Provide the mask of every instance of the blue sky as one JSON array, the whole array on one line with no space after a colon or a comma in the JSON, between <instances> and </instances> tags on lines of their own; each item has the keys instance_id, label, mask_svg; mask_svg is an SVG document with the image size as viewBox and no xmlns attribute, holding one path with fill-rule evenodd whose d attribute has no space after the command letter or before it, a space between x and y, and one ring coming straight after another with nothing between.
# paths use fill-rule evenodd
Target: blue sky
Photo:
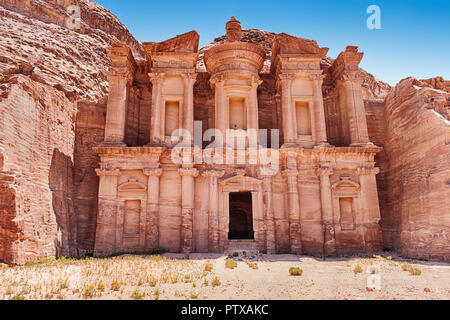
<instances>
[{"instance_id":1,"label":"blue sky","mask_svg":"<svg viewBox=\"0 0 450 320\"><path fill-rule=\"evenodd\" d=\"M256 28L277 33L283 32L296 36L316 40L320 46L331 48L328 55L334 58L348 45L358 45L365 54L361 66L378 78L393 85L410 75L420 79L441 76L450 80L450 0L322 0L310 1L298 0L294 1L282 0L272 1L260 0L256 1L216 0L190 1L116 0L94 0L118 17L140 42L151 41L163 41L176 35L195 29L200 35L200 46L209 43L215 38L225 33L225 24L233 14L241 22L243 28ZM366 12L368 5L378 5L381 10L381 30L369 30L365 24L369 16Z\"/></svg>"}]
</instances>

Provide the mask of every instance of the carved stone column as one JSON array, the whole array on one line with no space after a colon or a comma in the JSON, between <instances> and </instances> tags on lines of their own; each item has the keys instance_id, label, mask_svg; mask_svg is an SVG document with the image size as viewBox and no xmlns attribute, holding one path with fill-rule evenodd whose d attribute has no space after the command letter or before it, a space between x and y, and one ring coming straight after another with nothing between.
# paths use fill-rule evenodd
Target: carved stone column
<instances>
[{"instance_id":1,"label":"carved stone column","mask_svg":"<svg viewBox=\"0 0 450 320\"><path fill-rule=\"evenodd\" d=\"M378 223L380 219L380 212L378 198L378 194L376 182L376 175L379 173L380 169L376 167L371 167L362 167L358 168L358 172L360 179L361 190L361 194L362 198L366 205L368 211L365 220L367 222Z\"/></svg>"},{"instance_id":2,"label":"carved stone column","mask_svg":"<svg viewBox=\"0 0 450 320\"><path fill-rule=\"evenodd\" d=\"M116 219L118 207L117 190L118 177L120 173L120 170L116 168L103 168L95 170L99 178L98 211L95 242L94 249L94 256L101 256L111 254L115 252L117 239L116 238Z\"/></svg>"},{"instance_id":3,"label":"carved stone column","mask_svg":"<svg viewBox=\"0 0 450 320\"><path fill-rule=\"evenodd\" d=\"M249 96L249 100L247 114L247 129L251 129L248 132L249 145L254 148L258 145L258 132L259 126L258 105L258 101L257 92L258 86L263 82L259 79L253 76L252 80L252 84L251 91Z\"/></svg>"},{"instance_id":4,"label":"carved stone column","mask_svg":"<svg viewBox=\"0 0 450 320\"><path fill-rule=\"evenodd\" d=\"M261 170L260 175L263 179L263 190L264 207L265 209L264 216L266 235L266 249L269 254L274 254L276 250L276 241L275 224L273 207L272 186L272 179L274 175L274 172L269 170Z\"/></svg>"},{"instance_id":5,"label":"carved stone column","mask_svg":"<svg viewBox=\"0 0 450 320\"><path fill-rule=\"evenodd\" d=\"M182 214L181 237L181 253L188 253L192 252L193 248L193 221L194 199L194 178L198 176L198 170L194 168L190 167L186 168L180 168L179 173L182 178Z\"/></svg>"},{"instance_id":6,"label":"carved stone column","mask_svg":"<svg viewBox=\"0 0 450 320\"><path fill-rule=\"evenodd\" d=\"M152 102L151 117L150 140L150 144L160 144L164 139L164 128L160 125L163 123L162 118L162 86L164 79L164 74L154 73L150 73L149 76L152 83Z\"/></svg>"},{"instance_id":7,"label":"carved stone column","mask_svg":"<svg viewBox=\"0 0 450 320\"><path fill-rule=\"evenodd\" d=\"M317 170L317 174L320 179L320 184L321 204L322 212L323 234L324 238L323 243L323 251L325 255L336 254L336 245L334 224L333 215L333 209L331 187L330 177L333 173L333 169L328 167L322 167Z\"/></svg>"},{"instance_id":8,"label":"carved stone column","mask_svg":"<svg viewBox=\"0 0 450 320\"><path fill-rule=\"evenodd\" d=\"M212 80L215 85L215 129L219 130L223 137L222 145L224 146L226 142L226 132L229 127L229 111L224 85L225 85L224 81L222 77L218 77Z\"/></svg>"},{"instance_id":9,"label":"carved stone column","mask_svg":"<svg viewBox=\"0 0 450 320\"><path fill-rule=\"evenodd\" d=\"M124 140L125 136L126 116L129 88L131 86L132 76L131 72L119 73L114 70L112 70L108 77L110 89L107 108L105 130L105 137L104 144L115 146L125 146Z\"/></svg>"},{"instance_id":10,"label":"carved stone column","mask_svg":"<svg viewBox=\"0 0 450 320\"><path fill-rule=\"evenodd\" d=\"M291 252L297 254L301 254L302 250L301 239L300 212L299 198L298 181L298 173L297 167L296 152L291 152L286 155L286 169L281 173L285 176L287 180L288 194L288 202L290 234L290 244Z\"/></svg>"},{"instance_id":11,"label":"carved stone column","mask_svg":"<svg viewBox=\"0 0 450 320\"><path fill-rule=\"evenodd\" d=\"M209 201L208 214L208 251L215 253L219 252L219 227L218 204L218 179L224 175L224 171L214 170L207 170L202 173L202 175L208 178Z\"/></svg>"},{"instance_id":12,"label":"carved stone column","mask_svg":"<svg viewBox=\"0 0 450 320\"><path fill-rule=\"evenodd\" d=\"M194 138L194 104L193 87L196 80L197 74L185 74L183 78L184 84L184 106L183 129L189 131L190 135L190 140L189 142L191 145Z\"/></svg>"},{"instance_id":13,"label":"carved stone column","mask_svg":"<svg viewBox=\"0 0 450 320\"><path fill-rule=\"evenodd\" d=\"M342 74L341 78L341 82L345 91L346 101L350 135L350 144L356 146L369 143L369 139L365 109L361 86L362 82L362 76L359 72L351 72L347 71Z\"/></svg>"},{"instance_id":14,"label":"carved stone column","mask_svg":"<svg viewBox=\"0 0 450 320\"><path fill-rule=\"evenodd\" d=\"M295 110L292 105L291 89L292 79L291 75L281 74L280 77L281 89L282 117L283 125L284 143L295 143L297 139L297 135Z\"/></svg>"},{"instance_id":15,"label":"carved stone column","mask_svg":"<svg viewBox=\"0 0 450 320\"><path fill-rule=\"evenodd\" d=\"M313 81L313 85L314 105L313 110L314 114L315 126L316 130L315 135L316 143L322 144L327 143L326 121L325 116L324 104L322 91L322 87L324 75L315 74L310 76Z\"/></svg>"},{"instance_id":16,"label":"carved stone column","mask_svg":"<svg viewBox=\"0 0 450 320\"><path fill-rule=\"evenodd\" d=\"M162 173L162 169L158 167L152 168L144 168L143 173L148 176L148 184L147 207L146 236L146 241L145 246L147 250L152 249L159 246L159 201L160 181L160 177Z\"/></svg>"},{"instance_id":17,"label":"carved stone column","mask_svg":"<svg viewBox=\"0 0 450 320\"><path fill-rule=\"evenodd\" d=\"M366 248L366 252L374 252L382 250L382 239L381 228L379 224L380 218L381 220L376 179L376 175L380 172L379 168L371 166L357 168L360 180L361 192L361 197L365 207L364 214L364 219L363 223L365 228L364 237Z\"/></svg>"}]
</instances>

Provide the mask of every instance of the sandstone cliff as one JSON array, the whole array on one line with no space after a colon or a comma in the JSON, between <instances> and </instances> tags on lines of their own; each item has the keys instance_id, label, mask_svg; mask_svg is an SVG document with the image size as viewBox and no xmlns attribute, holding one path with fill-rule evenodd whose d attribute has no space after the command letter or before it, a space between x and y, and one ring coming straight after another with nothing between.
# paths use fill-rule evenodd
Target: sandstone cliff
<instances>
[{"instance_id":1,"label":"sandstone cliff","mask_svg":"<svg viewBox=\"0 0 450 320\"><path fill-rule=\"evenodd\" d=\"M450 100L450 96L442 78L421 81L411 78L407 78L399 83L387 97L385 112L386 126L385 151L388 160L386 170L387 191L385 201L382 205L382 223L385 246L398 250L400 254L409 257L450 261Z\"/></svg>"},{"instance_id":2,"label":"sandstone cliff","mask_svg":"<svg viewBox=\"0 0 450 320\"><path fill-rule=\"evenodd\" d=\"M127 42L137 58L143 56L140 45L118 19L105 9L88 0L71 1L59 0L0 0L0 105L0 196L0 260L15 264L50 256L82 253L84 248L88 251L92 244L95 227L97 178L93 170L98 160L90 148L103 139L104 108L108 92L108 82L106 76L110 63L105 48L119 40ZM81 27L77 31L66 27L67 6L76 2L81 9ZM80 112L77 119L77 110L87 110L86 113Z\"/></svg>"}]
</instances>

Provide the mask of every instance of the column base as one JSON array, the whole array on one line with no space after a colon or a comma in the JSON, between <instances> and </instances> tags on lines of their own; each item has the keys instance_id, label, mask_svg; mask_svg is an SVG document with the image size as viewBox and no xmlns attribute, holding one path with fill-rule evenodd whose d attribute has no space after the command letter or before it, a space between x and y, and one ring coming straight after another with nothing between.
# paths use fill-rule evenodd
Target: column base
<instances>
[{"instance_id":1,"label":"column base","mask_svg":"<svg viewBox=\"0 0 450 320\"><path fill-rule=\"evenodd\" d=\"M371 142L362 142L360 143L354 143L350 144L350 147L374 147L375 145Z\"/></svg>"},{"instance_id":2,"label":"column base","mask_svg":"<svg viewBox=\"0 0 450 320\"><path fill-rule=\"evenodd\" d=\"M296 142L285 142L281 147L280 149L298 148L300 145Z\"/></svg>"},{"instance_id":3,"label":"column base","mask_svg":"<svg viewBox=\"0 0 450 320\"><path fill-rule=\"evenodd\" d=\"M123 142L113 141L104 141L98 146L101 147L105 147L107 148L109 147L112 148L114 147L123 148L128 146Z\"/></svg>"},{"instance_id":4,"label":"column base","mask_svg":"<svg viewBox=\"0 0 450 320\"><path fill-rule=\"evenodd\" d=\"M330 144L327 142L319 142L315 144L314 148L328 148L332 147L331 144Z\"/></svg>"}]
</instances>

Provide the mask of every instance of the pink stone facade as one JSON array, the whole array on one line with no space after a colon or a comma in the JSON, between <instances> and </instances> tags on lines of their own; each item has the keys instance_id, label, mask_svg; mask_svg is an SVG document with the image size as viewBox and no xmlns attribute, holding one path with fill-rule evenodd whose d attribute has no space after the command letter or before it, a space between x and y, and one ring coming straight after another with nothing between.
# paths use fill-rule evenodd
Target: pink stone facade
<instances>
[{"instance_id":1,"label":"pink stone facade","mask_svg":"<svg viewBox=\"0 0 450 320\"><path fill-rule=\"evenodd\" d=\"M204 69L197 67L199 35L194 30L161 43L144 43L146 62L136 61L130 48L123 43L115 43L108 51L112 64L109 76L110 92L107 105L104 141L93 149L101 160L96 172L99 178L97 219L94 248L94 255L104 255L126 251L141 251L162 247L173 252L226 252L236 240L251 242L255 249L272 253L282 249L299 254L325 254L370 253L382 250L382 240L376 176L380 170L375 167L374 156L382 150L369 140L362 86L363 76L358 66L363 56L356 46L348 46L326 71L321 63L329 49L319 47L315 41L279 34L273 40L270 70L262 71L267 59L265 50L255 44L241 41L242 34L240 22L233 18L227 24L226 41L210 48L204 53ZM219 129L225 142L233 141L235 134L244 133L244 141L236 148L221 146L211 149L205 147L211 142L196 141L196 122L201 124L200 135L208 136L208 129ZM271 144L263 148L258 130L269 130ZM263 161L262 151L277 155L276 167ZM184 148L178 153L182 161L174 161L173 152L182 140ZM276 130L279 130L279 150L274 144ZM244 162L219 161L221 155L223 159L244 159ZM172 133L177 129L182 129L175 138Z\"/></svg>"}]
</instances>

